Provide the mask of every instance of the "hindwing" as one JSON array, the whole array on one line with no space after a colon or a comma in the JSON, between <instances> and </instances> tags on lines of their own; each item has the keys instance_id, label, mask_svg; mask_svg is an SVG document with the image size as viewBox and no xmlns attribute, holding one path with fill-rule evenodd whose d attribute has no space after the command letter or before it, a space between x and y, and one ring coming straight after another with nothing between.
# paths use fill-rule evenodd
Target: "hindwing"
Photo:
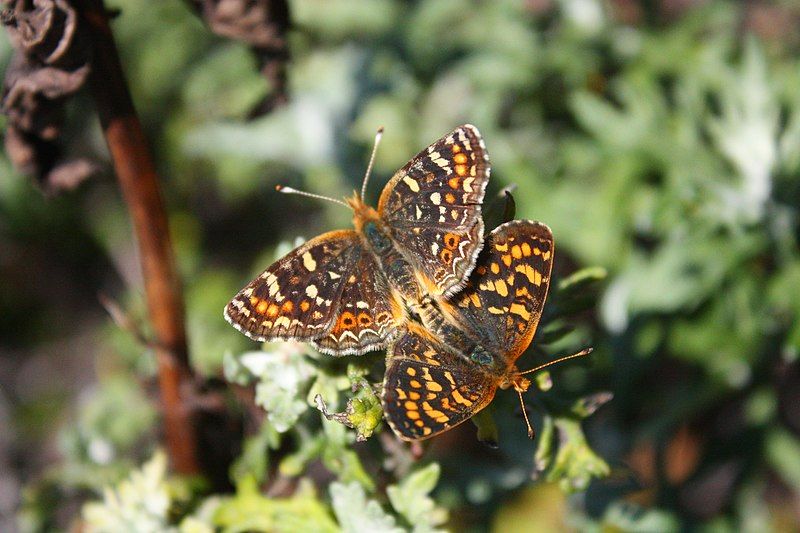
<instances>
[{"instance_id":1,"label":"hindwing","mask_svg":"<svg viewBox=\"0 0 800 533\"><path fill-rule=\"evenodd\" d=\"M442 310L462 329L476 338L485 349L495 354L502 354L508 363L513 363L529 345L536 331L548 291L553 265L554 242L551 230L542 223L524 220L514 220L501 225L488 236L473 273L463 291L442 305Z\"/></svg>"},{"instance_id":2,"label":"hindwing","mask_svg":"<svg viewBox=\"0 0 800 533\"><path fill-rule=\"evenodd\" d=\"M340 296L337 315L332 327L321 337L311 342L320 352L334 355L361 354L386 347L386 341L394 332L398 323L404 320L402 311L387 283L385 276L381 273L374 259L368 251L362 248L360 256L353 269L344 281L344 286Z\"/></svg>"},{"instance_id":3,"label":"hindwing","mask_svg":"<svg viewBox=\"0 0 800 533\"><path fill-rule=\"evenodd\" d=\"M383 385L382 403L386 419L394 432L404 440L412 441L429 438L445 431L467 420L491 402L496 390L496 382L468 359L440 342L428 332L414 323L409 323L409 327L391 344L387 352L387 367Z\"/></svg>"}]
</instances>

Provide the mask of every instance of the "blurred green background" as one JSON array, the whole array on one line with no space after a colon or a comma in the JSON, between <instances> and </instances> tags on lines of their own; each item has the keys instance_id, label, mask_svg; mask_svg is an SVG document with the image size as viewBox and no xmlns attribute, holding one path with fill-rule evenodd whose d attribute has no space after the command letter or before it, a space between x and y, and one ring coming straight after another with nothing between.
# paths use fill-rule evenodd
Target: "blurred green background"
<instances>
[{"instance_id":1,"label":"blurred green background","mask_svg":"<svg viewBox=\"0 0 800 533\"><path fill-rule=\"evenodd\" d=\"M296 239L350 226L350 213L338 206L274 193L277 183L339 198L359 186L377 126L386 127L368 197L374 202L387 178L427 144L465 121L475 124L484 136L493 167L489 198L514 183L518 218L541 220L552 227L556 241L556 282L585 267L602 267L609 276L588 289L589 309L553 324L573 327L567 335L518 361L523 369L580 344L596 346L591 358L553 370L555 397L567 402L606 390L615 395L576 430L611 469L585 486L556 484L586 474L576 457L556 457L570 473L530 479L537 445L527 440L511 393L501 394L497 412L501 449L492 452L476 443L470 423L433 443L422 461L442 465L433 498L453 529L514 531L609 530L800 531L800 254L800 6L796 1L635 0L416 0L293 0L291 6L289 105L250 121L247 112L269 92L246 45L215 37L181 1L114 0L121 13L112 23L133 95L157 160L185 291L192 362L205 375L222 376L222 362L259 348L225 323L220 311L232 295ZM97 299L100 292L118 301L135 321L146 322L137 258L126 210L107 162L105 174L55 198L45 198L3 158L0 197L0 527L10 527L20 508L27 528L67 527L80 514L81 504L150 456L158 442L151 356L110 320ZM65 137L71 150L108 160L89 96L73 101ZM263 428L238 467L265 473L264 457L298 452ZM386 460L376 443L370 449L348 443L374 471ZM363 479L345 467L327 467L340 482ZM567 431L556 423L562 449L568 449ZM0 54L7 63L11 45L1 40ZM540 432L555 420L536 415Z\"/></svg>"}]
</instances>

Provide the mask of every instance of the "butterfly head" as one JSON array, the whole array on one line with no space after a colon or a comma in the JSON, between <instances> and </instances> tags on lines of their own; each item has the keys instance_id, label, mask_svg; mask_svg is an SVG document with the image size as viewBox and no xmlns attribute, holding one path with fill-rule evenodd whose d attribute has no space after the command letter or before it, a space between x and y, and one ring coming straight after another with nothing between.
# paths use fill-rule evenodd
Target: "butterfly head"
<instances>
[{"instance_id":1,"label":"butterfly head","mask_svg":"<svg viewBox=\"0 0 800 533\"><path fill-rule=\"evenodd\" d=\"M377 211L373 208L365 203L362 198L358 193L354 192L353 196L345 199L346 204L353 210L353 221L356 231L363 232L370 223L377 224L380 218Z\"/></svg>"},{"instance_id":2,"label":"butterfly head","mask_svg":"<svg viewBox=\"0 0 800 533\"><path fill-rule=\"evenodd\" d=\"M525 377L518 371L516 367L512 367L512 370L503 377L498 384L499 389L505 390L512 387L517 393L524 393L530 388L531 380Z\"/></svg>"}]
</instances>

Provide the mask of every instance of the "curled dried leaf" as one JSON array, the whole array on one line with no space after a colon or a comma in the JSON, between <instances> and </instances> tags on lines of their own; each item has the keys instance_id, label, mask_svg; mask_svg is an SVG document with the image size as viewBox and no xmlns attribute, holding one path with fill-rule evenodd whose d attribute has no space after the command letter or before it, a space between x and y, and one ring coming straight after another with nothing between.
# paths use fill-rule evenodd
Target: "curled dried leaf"
<instances>
[{"instance_id":1,"label":"curled dried leaf","mask_svg":"<svg viewBox=\"0 0 800 533\"><path fill-rule=\"evenodd\" d=\"M226 37L242 41L252 46L262 48L286 48L286 30L289 25L289 11L287 2L283 0L192 0L194 6L214 33Z\"/></svg>"},{"instance_id":2,"label":"curled dried leaf","mask_svg":"<svg viewBox=\"0 0 800 533\"><path fill-rule=\"evenodd\" d=\"M250 45L259 62L259 70L270 85L270 94L251 112L251 116L257 116L267 113L276 107L285 104L288 100L286 93L286 64L289 58L287 35L290 24L289 6L286 0L191 0L192 5L212 31L219 35L244 42Z\"/></svg>"},{"instance_id":3,"label":"curled dried leaf","mask_svg":"<svg viewBox=\"0 0 800 533\"><path fill-rule=\"evenodd\" d=\"M15 47L37 61L47 65L56 65L73 69L78 66L86 63L87 59L82 46L76 46L78 17L74 8L65 0L16 0L13 4L5 21L11 40Z\"/></svg>"},{"instance_id":4,"label":"curled dried leaf","mask_svg":"<svg viewBox=\"0 0 800 533\"><path fill-rule=\"evenodd\" d=\"M8 7L3 14L3 22L15 47L15 52L6 70L2 92L2 112L9 117L5 141L5 146L11 160L18 170L34 177L45 192L52 193L75 188L78 184L97 172L98 166L83 158L64 160L59 142L64 118L64 108L67 98L79 90L86 82L90 69L86 47L78 43L78 15L67 0L18 0L7 3Z\"/></svg>"},{"instance_id":5,"label":"curled dried leaf","mask_svg":"<svg viewBox=\"0 0 800 533\"><path fill-rule=\"evenodd\" d=\"M52 140L58 137L63 119L64 98L75 93L86 81L89 71L88 64L71 71L55 67L39 65L32 62L29 57L17 50L6 72L2 96L2 111L10 118L10 123L19 129L34 134L45 140Z\"/></svg>"}]
</instances>

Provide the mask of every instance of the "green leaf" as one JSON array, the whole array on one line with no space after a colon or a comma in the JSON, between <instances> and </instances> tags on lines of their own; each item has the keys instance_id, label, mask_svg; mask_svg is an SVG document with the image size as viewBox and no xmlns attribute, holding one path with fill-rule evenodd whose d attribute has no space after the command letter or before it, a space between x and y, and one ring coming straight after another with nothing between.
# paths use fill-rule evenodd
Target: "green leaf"
<instances>
[{"instance_id":1,"label":"green leaf","mask_svg":"<svg viewBox=\"0 0 800 533\"><path fill-rule=\"evenodd\" d=\"M784 430L774 429L767 435L766 452L767 458L776 473L788 484L800 491L800 441L791 434Z\"/></svg>"},{"instance_id":2,"label":"green leaf","mask_svg":"<svg viewBox=\"0 0 800 533\"><path fill-rule=\"evenodd\" d=\"M283 433L289 430L308 408L308 404L303 398L301 393L315 372L315 367L308 362L304 355L305 349L304 345L294 342L281 342L267 348L271 351L245 353L239 358L242 365L248 369L258 380L255 391L255 403L265 409L268 419L276 431Z\"/></svg>"},{"instance_id":3,"label":"green leaf","mask_svg":"<svg viewBox=\"0 0 800 533\"><path fill-rule=\"evenodd\" d=\"M90 502L84 505L82 512L87 531L98 533L124 531L170 531L169 520L169 512L171 501L169 488L166 481L167 461L166 455L159 451L139 470L133 471L127 479L122 481L114 488L108 487L103 491L103 502Z\"/></svg>"},{"instance_id":4,"label":"green leaf","mask_svg":"<svg viewBox=\"0 0 800 533\"><path fill-rule=\"evenodd\" d=\"M580 292L595 284L604 280L608 277L608 273L606 269L602 267L588 267L577 271L566 278L562 279L558 285L558 291L566 296L574 292Z\"/></svg>"},{"instance_id":5,"label":"green leaf","mask_svg":"<svg viewBox=\"0 0 800 533\"><path fill-rule=\"evenodd\" d=\"M312 489L301 488L291 498L269 498L262 495L258 490L257 484L254 478L248 477L241 480L237 487L237 495L222 502L214 514L213 520L215 525L221 528L224 533L236 533L250 531L263 531L292 533L298 531L336 532L338 529L328 510L314 495Z\"/></svg>"},{"instance_id":6,"label":"green leaf","mask_svg":"<svg viewBox=\"0 0 800 533\"><path fill-rule=\"evenodd\" d=\"M579 313L595 306L597 299L597 294L600 284L607 278L607 270L601 267L589 267L580 270L559 282L557 291L554 299L556 308L552 314L553 319Z\"/></svg>"},{"instance_id":7,"label":"green leaf","mask_svg":"<svg viewBox=\"0 0 800 533\"><path fill-rule=\"evenodd\" d=\"M387 487L387 494L394 509L414 527L414 531L421 532L438 531L434 528L441 525L447 521L447 514L445 509L438 507L433 499L429 496L437 484L440 474L440 468L437 463L433 463L404 477L398 485L391 485Z\"/></svg>"},{"instance_id":8,"label":"green leaf","mask_svg":"<svg viewBox=\"0 0 800 533\"><path fill-rule=\"evenodd\" d=\"M551 464L553 456L553 447L555 440L555 425L553 417L547 415L543 417L543 426L539 432L537 448L534 457L534 471L536 476L548 469Z\"/></svg>"},{"instance_id":9,"label":"green leaf","mask_svg":"<svg viewBox=\"0 0 800 533\"><path fill-rule=\"evenodd\" d=\"M653 532L668 533L681 531L680 523L676 517L662 510L655 508L643 509L633 504L622 502L614 502L606 511L600 523L593 527L587 527L586 530L594 532L619 531L634 533L646 533Z\"/></svg>"},{"instance_id":10,"label":"green leaf","mask_svg":"<svg viewBox=\"0 0 800 533\"><path fill-rule=\"evenodd\" d=\"M780 112L766 67L766 60L756 39L752 36L745 41L743 64L739 73L730 73L726 84L721 85L720 95L722 109L720 118L710 118L708 122L709 130L719 149L736 169L740 179L739 184L720 190L720 201L725 202L730 210L747 222L757 222L762 216L772 189L772 172L778 156L778 132Z\"/></svg>"},{"instance_id":11,"label":"green leaf","mask_svg":"<svg viewBox=\"0 0 800 533\"><path fill-rule=\"evenodd\" d=\"M495 449L498 448L499 438L499 432L492 413L492 409L491 404L480 411L471 418L471 420L477 428L477 440L491 448Z\"/></svg>"},{"instance_id":12,"label":"green leaf","mask_svg":"<svg viewBox=\"0 0 800 533\"><path fill-rule=\"evenodd\" d=\"M595 477L605 477L611 472L608 464L589 447L578 420L567 418L555 418L554 423L558 432L559 448L552 466L547 475L547 481L558 481L562 490L566 492L574 492L586 490L591 479Z\"/></svg>"},{"instance_id":13,"label":"green leaf","mask_svg":"<svg viewBox=\"0 0 800 533\"><path fill-rule=\"evenodd\" d=\"M257 434L246 439L244 443L242 452L231 468L231 474L234 480L239 480L249 476L253 477L260 482L264 481L266 475L269 462L269 449L277 449L280 443L280 435L272 426L268 420L264 420L260 429Z\"/></svg>"},{"instance_id":14,"label":"green leaf","mask_svg":"<svg viewBox=\"0 0 800 533\"><path fill-rule=\"evenodd\" d=\"M572 412L581 419L589 417L601 407L613 399L614 395L610 392L600 392L580 399L575 402L572 407Z\"/></svg>"},{"instance_id":15,"label":"green leaf","mask_svg":"<svg viewBox=\"0 0 800 533\"><path fill-rule=\"evenodd\" d=\"M383 510L377 502L367 498L363 487L359 484L354 482L347 484L333 482L330 487L333 510L343 532L348 533L359 533L367 531L378 533L402 533L403 529L397 526L395 517Z\"/></svg>"},{"instance_id":16,"label":"green leaf","mask_svg":"<svg viewBox=\"0 0 800 533\"><path fill-rule=\"evenodd\" d=\"M336 422L323 420L324 437L324 444L322 450L322 461L328 469L337 474L340 481L347 483L354 481L370 490L374 490L374 483L362 464L357 453L352 448L353 438L352 433L348 432L344 426Z\"/></svg>"},{"instance_id":17,"label":"green leaf","mask_svg":"<svg viewBox=\"0 0 800 533\"><path fill-rule=\"evenodd\" d=\"M311 435L304 431L300 433L300 448L293 453L287 455L279 462L279 472L286 477L291 477L300 476L308 463L317 458L322 454L326 440L324 435Z\"/></svg>"}]
</instances>

